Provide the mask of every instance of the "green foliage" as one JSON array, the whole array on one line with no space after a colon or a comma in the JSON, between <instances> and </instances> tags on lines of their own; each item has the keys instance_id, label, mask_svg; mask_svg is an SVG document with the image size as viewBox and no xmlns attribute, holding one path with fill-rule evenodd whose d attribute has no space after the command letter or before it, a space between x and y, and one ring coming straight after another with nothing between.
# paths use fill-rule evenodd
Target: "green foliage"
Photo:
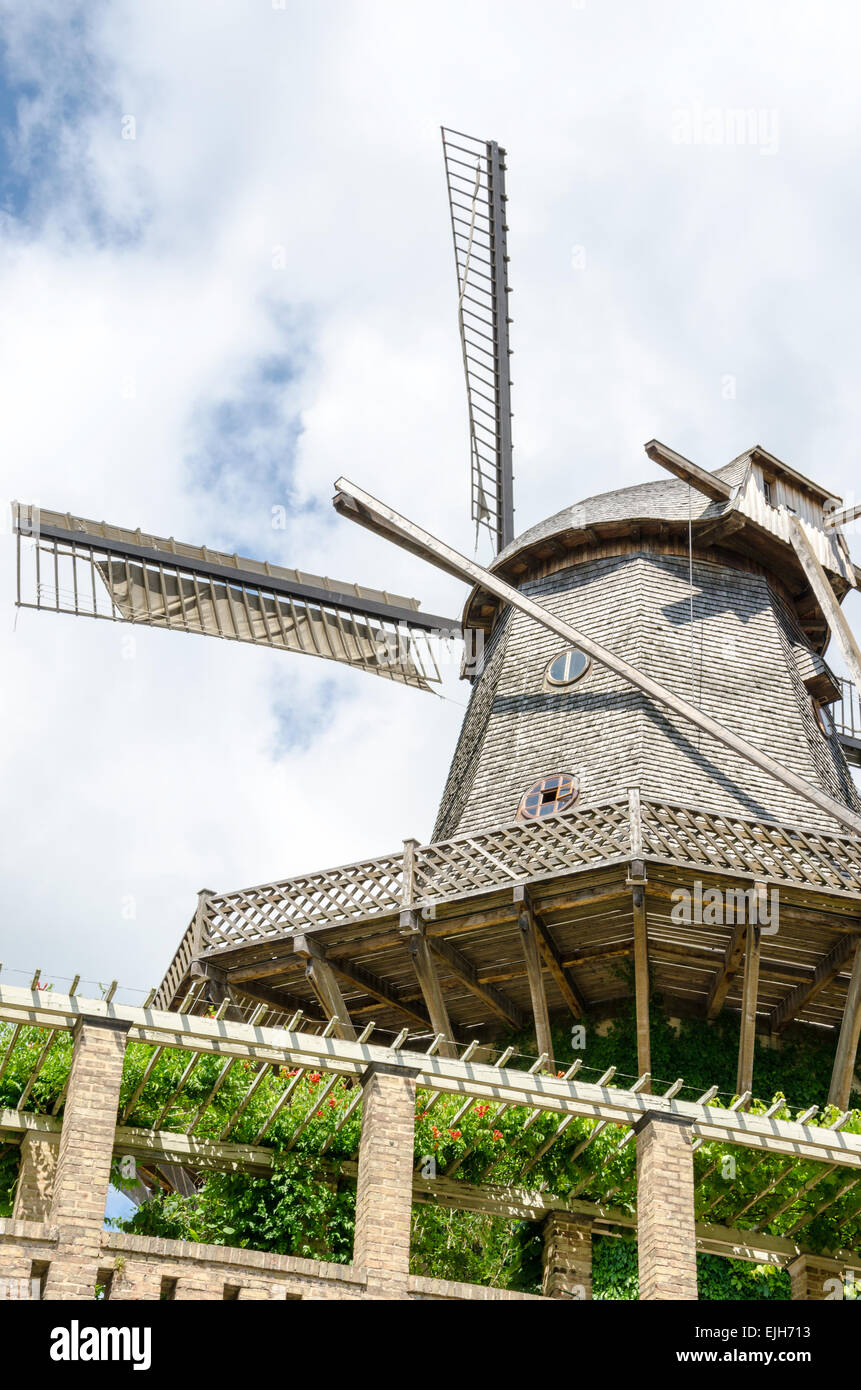
<instances>
[{"instance_id":1,"label":"green foliage","mask_svg":"<svg viewBox=\"0 0 861 1390\"><path fill-rule=\"evenodd\" d=\"M355 1202L353 1185L338 1179L339 1160L356 1158L361 1122L355 1087L345 1080L268 1065L247 1106L243 1100L260 1073L255 1062L201 1056L176 1100L174 1094L190 1059L186 1050L164 1050L155 1060L152 1046L132 1042L127 1050L119 1109L131 1107L125 1123L196 1134L270 1146L280 1157L271 1178L212 1173L193 1197L157 1196L120 1226L140 1233L349 1261ZM610 1125L593 1135L593 1121L574 1116L555 1139L561 1117L481 1102L455 1121L461 1099L419 1092L415 1145L417 1164L471 1182L542 1186L562 1197L602 1201L629 1213L635 1209L635 1145L618 1146L626 1130ZM801 1222L804 1246L816 1250L861 1246L861 1208L851 1192L840 1198L841 1169L825 1176L821 1165L704 1143L695 1155L700 1218L787 1234ZM414 1212L413 1265L415 1272L535 1292L540 1276L540 1246L535 1226L423 1205ZM731 1017L673 1025L656 1009L652 1018L653 1073L658 1091L683 1075L683 1098L694 1098L714 1083L723 1089L717 1105L731 1103L737 1057L738 1021ZM834 1041L798 1028L777 1051L758 1044L755 1071L760 1100L750 1106L758 1114L780 1093L787 1099L779 1117L790 1119L827 1094ZM575 1050L571 1031L558 1028L553 1043L558 1068L581 1058L583 1079L593 1080L611 1064L617 1066L617 1084L629 1085L636 1072L636 1034L632 1016L624 1016L598 1028L586 1021L584 1047ZM702 1298L782 1298L785 1284L773 1271L703 1256L699 1263ZM627 1299L636 1295L636 1258L630 1241L596 1241L595 1296ZM0 1106L15 1106L48 1036L45 1030L24 1027L19 1033L0 1086ZM68 1077L72 1046L70 1035L59 1034L26 1104L42 1114L54 1110ZM15 1150L0 1156L0 1216L10 1213L18 1156ZM523 1038L513 1064L527 1067L535 1053L534 1039ZM745 1201L774 1182L767 1196L739 1216ZM0 1025L0 1057L14 1036L10 1025ZM861 1134L861 1112L856 1112L844 1130ZM815 1123L830 1123L836 1112L825 1106ZM262 1140L258 1138L276 1106L281 1106ZM315 1163L325 1146L326 1171Z\"/></svg>"},{"instance_id":2,"label":"green foliage","mask_svg":"<svg viewBox=\"0 0 861 1390\"><path fill-rule=\"evenodd\" d=\"M353 1187L325 1181L299 1157L284 1156L269 1178L254 1178L238 1173L213 1173L193 1196L161 1195L142 1205L130 1218L116 1223L121 1229L143 1235L320 1258L348 1264L352 1256L355 1198Z\"/></svg>"},{"instance_id":3,"label":"green foliage","mask_svg":"<svg viewBox=\"0 0 861 1390\"><path fill-rule=\"evenodd\" d=\"M14 1200L15 1185L17 1181L18 1167L18 1148L11 1148L5 1152L0 1152L0 1218L11 1216Z\"/></svg>"},{"instance_id":4,"label":"green foliage","mask_svg":"<svg viewBox=\"0 0 861 1390\"><path fill-rule=\"evenodd\" d=\"M769 1266L760 1266L701 1253L697 1258L698 1294L701 1301L738 1301L785 1300L790 1297L790 1279L786 1271ZM636 1243L631 1239L604 1238L596 1238L593 1243L593 1298L603 1300L637 1300L639 1293Z\"/></svg>"},{"instance_id":5,"label":"green foliage","mask_svg":"<svg viewBox=\"0 0 861 1390\"><path fill-rule=\"evenodd\" d=\"M540 1290L542 1240L539 1227L533 1223L509 1220L478 1213L447 1210L433 1206L422 1205L414 1208L411 1239L410 1266L413 1274L534 1293Z\"/></svg>"}]
</instances>

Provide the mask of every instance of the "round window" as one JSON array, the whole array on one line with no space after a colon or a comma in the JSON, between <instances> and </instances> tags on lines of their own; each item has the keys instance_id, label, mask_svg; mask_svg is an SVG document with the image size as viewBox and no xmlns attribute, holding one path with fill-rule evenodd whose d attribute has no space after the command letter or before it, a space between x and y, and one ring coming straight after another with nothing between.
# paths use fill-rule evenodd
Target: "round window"
<instances>
[{"instance_id":1,"label":"round window","mask_svg":"<svg viewBox=\"0 0 861 1390\"><path fill-rule=\"evenodd\" d=\"M590 667L591 663L590 658L583 652L576 648L570 648L551 659L546 669L546 679L549 684L555 686L565 686L573 683L582 677Z\"/></svg>"},{"instance_id":2,"label":"round window","mask_svg":"<svg viewBox=\"0 0 861 1390\"><path fill-rule=\"evenodd\" d=\"M553 774L546 777L529 789L522 798L517 813L517 819L536 820L562 812L572 805L579 794L577 779L572 774Z\"/></svg>"}]
</instances>

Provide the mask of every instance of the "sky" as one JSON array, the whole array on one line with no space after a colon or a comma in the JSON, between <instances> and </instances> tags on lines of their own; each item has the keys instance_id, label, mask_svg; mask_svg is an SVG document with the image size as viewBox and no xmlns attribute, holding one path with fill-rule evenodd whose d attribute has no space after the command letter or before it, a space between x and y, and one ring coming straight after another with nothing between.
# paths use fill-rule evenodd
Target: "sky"
<instances>
[{"instance_id":1,"label":"sky","mask_svg":"<svg viewBox=\"0 0 861 1390\"><path fill-rule=\"evenodd\" d=\"M66 0L0 0L0 429L0 659L3 668L0 822L3 978L22 984L36 969L59 988L78 972L93 989L116 978L128 1003L159 982L203 888L226 890L394 851L405 837L428 838L469 690L452 664L436 697L326 663L239 644L16 610L14 548L5 501L14 498L417 597L428 611L459 616L465 588L333 513L331 484L341 474L472 554L465 403L439 125L498 140L507 149L517 531L583 497L657 476L642 444L655 436L710 470L757 443L851 501L857 493L860 355L856 255L861 206L860 13L852 3L691 3L687 0L439 0L431 7L391 0ZM861 627L861 599L850 597L845 611Z\"/></svg>"}]
</instances>

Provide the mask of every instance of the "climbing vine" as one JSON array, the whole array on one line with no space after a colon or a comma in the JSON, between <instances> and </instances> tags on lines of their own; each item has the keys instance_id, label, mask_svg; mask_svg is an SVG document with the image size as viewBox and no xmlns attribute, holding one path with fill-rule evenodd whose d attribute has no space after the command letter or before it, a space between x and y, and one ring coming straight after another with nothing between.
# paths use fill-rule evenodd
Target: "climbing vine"
<instances>
[{"instance_id":1,"label":"climbing vine","mask_svg":"<svg viewBox=\"0 0 861 1390\"><path fill-rule=\"evenodd\" d=\"M120 1104L126 1124L183 1131L193 1124L197 1136L263 1144L277 1155L270 1176L212 1173L191 1197L162 1193L143 1205L121 1226L140 1233L350 1261L354 1215L354 1183L349 1165L357 1155L361 1118L354 1087L347 1079L267 1065L247 1105L243 1100L260 1074L257 1062L201 1056L177 1099L173 1098L189 1059L186 1051L165 1049L152 1066L153 1047L132 1042L127 1049ZM560 1115L478 1101L462 1114L462 1099L419 1091L415 1137L415 1165L428 1177L447 1173L465 1182L542 1187L568 1200L601 1201L631 1216L636 1200L635 1144L621 1144L627 1130L581 1117L567 1118L559 1135ZM803 1229L803 1244L816 1251L861 1245L861 1207L841 1170L746 1149L703 1143L695 1156L700 1217L710 1222L763 1227L778 1235ZM412 1256L413 1272L536 1292L540 1278L540 1236L535 1224L421 1204L414 1209ZM656 1091L683 1075L682 1098L693 1099L714 1083L724 1090L714 1104L730 1104L737 1053L737 1020L670 1022L656 1010L652 1023L652 1052ZM799 1028L778 1051L758 1045L755 1072L761 1097L750 1109L759 1114L783 1096L778 1118L795 1119L803 1108L827 1094L832 1045ZM560 1030L554 1037L555 1066L560 1070L579 1057L583 1079L594 1080L611 1064L617 1066L616 1084L630 1085L637 1069L634 1021L622 1017L603 1027L586 1026L582 1035ZM701 1255L698 1263L701 1298L785 1298L787 1278L778 1271ZM636 1250L630 1239L603 1239L595 1243L594 1286L596 1298L636 1297ZM27 1100L27 1109L50 1114L62 1095L71 1060L71 1038L65 1033L57 1038ZM0 1107L16 1105L46 1038L44 1029L21 1029L0 1084ZM18 1152L0 1153L0 1215L11 1211ZM529 1066L535 1042L522 1037L510 1065ZM855 1111L843 1131L861 1134L861 1112ZM0 1025L0 1056L13 1038L9 1025ZM813 1122L830 1124L837 1112L824 1106ZM289 1088L289 1095L268 1127L273 1108Z\"/></svg>"}]
</instances>

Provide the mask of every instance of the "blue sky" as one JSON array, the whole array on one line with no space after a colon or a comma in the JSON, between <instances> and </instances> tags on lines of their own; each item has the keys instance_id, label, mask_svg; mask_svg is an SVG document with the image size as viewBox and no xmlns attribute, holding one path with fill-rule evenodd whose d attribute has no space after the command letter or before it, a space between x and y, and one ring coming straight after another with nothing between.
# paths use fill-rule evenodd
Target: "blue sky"
<instances>
[{"instance_id":1,"label":"blue sky","mask_svg":"<svg viewBox=\"0 0 861 1390\"><path fill-rule=\"evenodd\" d=\"M680 0L548 0L529 8L517 0L442 0L430 10L389 0L293 0L148 0L57 6L2 0L0 125L6 156L0 191L4 483L6 495L419 597L431 612L458 612L462 587L333 515L332 481L342 473L469 551L468 454L449 227L438 133L441 122L503 142L509 153L517 525L521 529L588 494L656 476L641 446L654 436L712 469L756 442L850 497L857 491L860 357L856 304L859 179L858 13L851 3L691 6ZM15 923L3 970L121 981L129 998L158 981L204 885L224 889L391 851L407 836L428 837L467 692L449 668L441 700L309 660L171 634L112 628L13 610L9 601L0 628L6 670L0 856L6 920ZM762 139L703 141L697 124L725 133L736 109L758 116ZM0 534L0 589L14 593L14 548ZM287 508L287 529L272 528L272 507Z\"/></svg>"}]
</instances>

